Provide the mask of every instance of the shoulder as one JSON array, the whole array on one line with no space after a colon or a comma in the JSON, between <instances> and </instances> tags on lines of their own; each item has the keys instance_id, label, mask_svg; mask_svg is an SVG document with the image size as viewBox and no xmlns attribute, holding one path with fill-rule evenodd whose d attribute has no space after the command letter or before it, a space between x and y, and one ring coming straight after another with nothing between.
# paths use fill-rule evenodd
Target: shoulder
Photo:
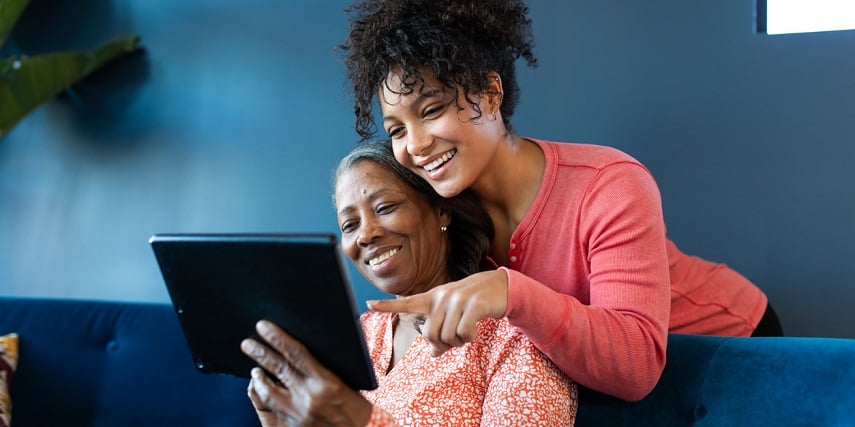
<instances>
[{"instance_id":1,"label":"shoulder","mask_svg":"<svg viewBox=\"0 0 855 427\"><path fill-rule=\"evenodd\" d=\"M535 350L534 346L521 330L511 325L506 318L495 319L487 318L479 321L475 338L472 343L482 348L485 353L492 354L492 358L503 358L507 357L512 353L527 352Z\"/></svg>"},{"instance_id":2,"label":"shoulder","mask_svg":"<svg viewBox=\"0 0 855 427\"><path fill-rule=\"evenodd\" d=\"M518 328L511 325L505 317L501 319L485 319L480 322L479 340L481 360L487 376L495 380L503 378L501 381L517 383L526 382L532 384L530 377L538 378L533 382L539 384L538 388L551 384L558 384L567 385L568 379Z\"/></svg>"},{"instance_id":3,"label":"shoulder","mask_svg":"<svg viewBox=\"0 0 855 427\"><path fill-rule=\"evenodd\" d=\"M379 334L382 334L386 327L391 324L391 313L384 313L371 311L367 311L360 316L360 322L367 337Z\"/></svg>"},{"instance_id":4,"label":"shoulder","mask_svg":"<svg viewBox=\"0 0 855 427\"><path fill-rule=\"evenodd\" d=\"M639 161L630 155L614 147L590 144L567 142L559 142L540 140L532 138L527 138L535 143L543 150L548 162L553 162L558 165L563 166L572 166L587 167L595 169L602 169L615 164L629 163L644 167Z\"/></svg>"}]
</instances>

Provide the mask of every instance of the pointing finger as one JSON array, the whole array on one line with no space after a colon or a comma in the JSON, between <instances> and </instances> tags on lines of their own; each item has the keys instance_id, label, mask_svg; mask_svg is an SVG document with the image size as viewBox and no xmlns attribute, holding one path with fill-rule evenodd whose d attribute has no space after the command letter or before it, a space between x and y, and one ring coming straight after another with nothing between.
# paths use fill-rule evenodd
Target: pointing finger
<instances>
[{"instance_id":1,"label":"pointing finger","mask_svg":"<svg viewBox=\"0 0 855 427\"><path fill-rule=\"evenodd\" d=\"M370 310L381 312L410 313L421 314L430 314L432 305L432 298L430 293L425 293L393 299L381 300L370 300L366 302Z\"/></svg>"}]
</instances>

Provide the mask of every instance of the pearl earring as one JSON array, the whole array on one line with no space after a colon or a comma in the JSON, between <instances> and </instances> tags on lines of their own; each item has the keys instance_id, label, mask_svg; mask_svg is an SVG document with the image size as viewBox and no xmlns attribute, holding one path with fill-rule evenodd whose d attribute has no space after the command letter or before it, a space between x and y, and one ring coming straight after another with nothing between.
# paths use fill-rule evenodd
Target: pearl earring
<instances>
[{"instance_id":1,"label":"pearl earring","mask_svg":"<svg viewBox=\"0 0 855 427\"><path fill-rule=\"evenodd\" d=\"M445 225L440 226L441 232L446 232L447 230L447 226Z\"/></svg>"}]
</instances>

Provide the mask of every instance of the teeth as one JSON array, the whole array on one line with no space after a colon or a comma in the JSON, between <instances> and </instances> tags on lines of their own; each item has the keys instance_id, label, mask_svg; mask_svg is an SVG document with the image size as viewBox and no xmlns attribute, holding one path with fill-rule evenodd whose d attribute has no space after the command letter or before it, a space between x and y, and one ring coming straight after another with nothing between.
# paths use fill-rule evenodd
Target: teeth
<instances>
[{"instance_id":1,"label":"teeth","mask_svg":"<svg viewBox=\"0 0 855 427\"><path fill-rule=\"evenodd\" d=\"M458 150L454 149L441 157L428 164L423 167L427 172L430 172L443 164L450 159L456 155L457 151Z\"/></svg>"},{"instance_id":2,"label":"teeth","mask_svg":"<svg viewBox=\"0 0 855 427\"><path fill-rule=\"evenodd\" d=\"M370 266L374 266L381 263L396 254L399 251L398 247L367 261Z\"/></svg>"}]
</instances>

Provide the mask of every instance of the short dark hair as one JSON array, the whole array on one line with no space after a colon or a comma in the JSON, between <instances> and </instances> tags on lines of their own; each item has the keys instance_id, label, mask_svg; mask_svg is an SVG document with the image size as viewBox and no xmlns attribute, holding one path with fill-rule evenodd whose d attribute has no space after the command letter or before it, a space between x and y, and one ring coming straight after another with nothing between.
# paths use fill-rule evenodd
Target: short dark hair
<instances>
[{"instance_id":1,"label":"short dark hair","mask_svg":"<svg viewBox=\"0 0 855 427\"><path fill-rule=\"evenodd\" d=\"M519 90L515 74L515 61L522 56L529 66L535 66L537 61L532 51L533 39L527 7L520 0L491 0L485 3L468 0L364 0L348 7L345 11L351 15L349 34L338 50L346 53L345 64L354 95L355 128L364 141L371 138L377 133L377 126L372 115L372 102L391 69L400 71L405 93L410 93L424 85L424 70L432 72L441 83L451 89L462 88L466 100L480 118L481 112L476 101L470 98L470 93L483 93L488 87L488 72L497 72L503 80L503 97L501 111L506 127L511 130L509 121L517 103Z\"/></svg>"},{"instance_id":2,"label":"short dark hair","mask_svg":"<svg viewBox=\"0 0 855 427\"><path fill-rule=\"evenodd\" d=\"M399 179L422 195L431 205L436 206L449 213L451 221L447 229L449 237L450 248L447 259L447 269L449 280L458 280L481 270L489 248L494 236L494 228L491 219L474 194L467 190L454 197L446 198L441 196L423 179L399 163L394 156L391 141L384 140L359 145L339 162L334 174L333 189L341 174L364 161L370 161L390 171Z\"/></svg>"}]
</instances>

